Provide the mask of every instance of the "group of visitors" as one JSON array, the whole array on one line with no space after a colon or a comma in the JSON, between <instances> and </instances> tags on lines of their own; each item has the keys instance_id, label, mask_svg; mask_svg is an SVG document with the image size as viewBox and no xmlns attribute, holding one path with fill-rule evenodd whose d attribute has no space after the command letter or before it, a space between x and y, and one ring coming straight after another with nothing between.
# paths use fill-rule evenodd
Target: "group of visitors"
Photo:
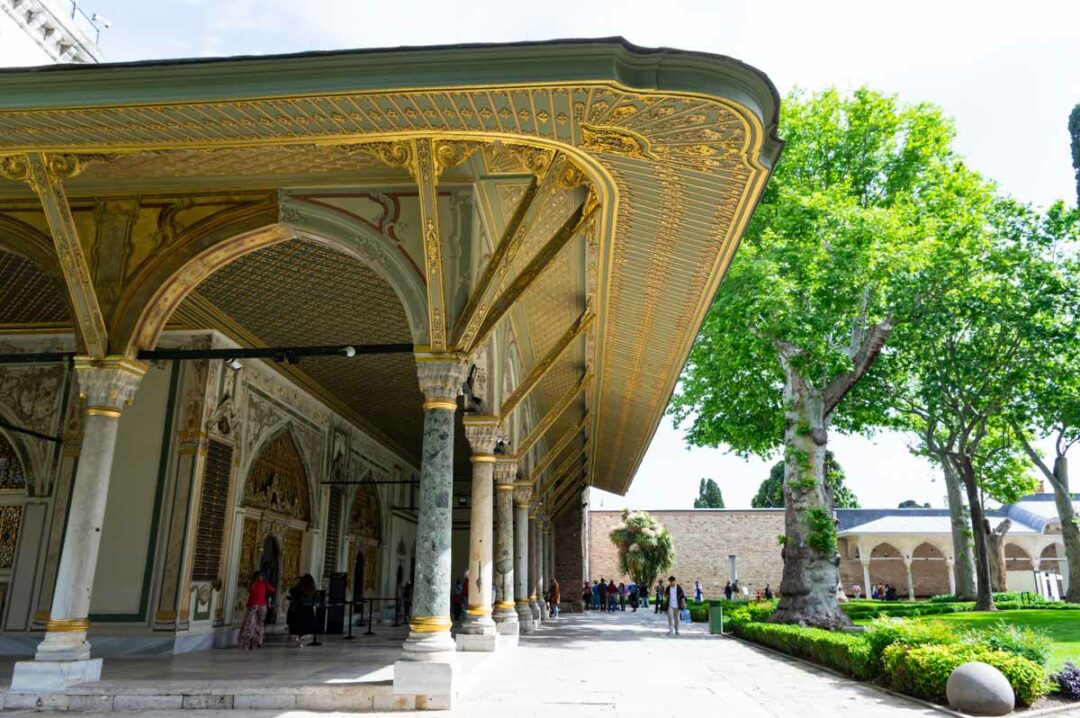
<instances>
[{"instance_id":1,"label":"group of visitors","mask_svg":"<svg viewBox=\"0 0 1080 718\"><path fill-rule=\"evenodd\" d=\"M247 604L247 610L238 637L240 649L250 650L263 647L265 638L265 624L268 612L272 606L277 592L275 586L268 581L262 571L255 571L252 577ZM315 635L315 611L317 587L311 574L306 574L298 579L287 595L286 619L290 636L299 647L304 647L306 637Z\"/></svg>"},{"instance_id":2,"label":"group of visitors","mask_svg":"<svg viewBox=\"0 0 1080 718\"><path fill-rule=\"evenodd\" d=\"M583 582L582 593L582 602L585 610L597 610L605 612L625 611L628 604L632 611L637 611L639 605L648 606L648 598L645 592L640 591L638 586L632 582L628 585L621 582L617 584L614 580L607 582L602 576L598 583L594 580L591 586L588 582Z\"/></svg>"},{"instance_id":3,"label":"group of visitors","mask_svg":"<svg viewBox=\"0 0 1080 718\"><path fill-rule=\"evenodd\" d=\"M898 600L898 596L896 588L890 584L879 584L872 587L871 598L875 600L892 601Z\"/></svg>"}]
</instances>

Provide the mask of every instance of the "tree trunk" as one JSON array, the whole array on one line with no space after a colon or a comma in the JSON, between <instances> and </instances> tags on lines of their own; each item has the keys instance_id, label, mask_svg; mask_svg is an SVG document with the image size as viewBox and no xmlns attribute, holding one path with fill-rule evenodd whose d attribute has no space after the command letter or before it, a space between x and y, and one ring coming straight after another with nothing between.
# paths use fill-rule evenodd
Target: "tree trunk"
<instances>
[{"instance_id":1,"label":"tree trunk","mask_svg":"<svg viewBox=\"0 0 1080 718\"><path fill-rule=\"evenodd\" d=\"M994 592L1008 592L1007 567L1005 552L1006 535L1011 525L1011 520L1005 519L992 531L987 534L988 550L990 561L991 587Z\"/></svg>"},{"instance_id":2,"label":"tree trunk","mask_svg":"<svg viewBox=\"0 0 1080 718\"><path fill-rule=\"evenodd\" d=\"M1050 482L1054 490L1055 500L1060 521L1068 568L1069 588L1065 598L1069 602L1080 603L1080 530L1070 494L1067 461L1065 455L1058 455L1055 459L1052 478Z\"/></svg>"},{"instance_id":3,"label":"tree trunk","mask_svg":"<svg viewBox=\"0 0 1080 718\"><path fill-rule=\"evenodd\" d=\"M985 611L996 610L993 599L990 576L990 564L986 534L986 519L979 497L974 468L970 459L962 455L956 468L965 486L971 515L976 562L976 610Z\"/></svg>"},{"instance_id":4,"label":"tree trunk","mask_svg":"<svg viewBox=\"0 0 1080 718\"><path fill-rule=\"evenodd\" d=\"M832 629L850 625L850 621L840 609L837 599L839 576L833 508L827 494L824 465L827 432L822 394L809 387L791 368L786 368L785 401L786 410L784 495L785 499L785 543L782 550L784 569L779 591L780 599L776 610L768 620L777 623L790 623Z\"/></svg>"},{"instance_id":5,"label":"tree trunk","mask_svg":"<svg viewBox=\"0 0 1080 718\"><path fill-rule=\"evenodd\" d=\"M975 566L970 514L964 503L962 495L962 482L947 457L942 457L942 462L950 514L954 564L953 568L956 590L955 599L965 601L974 601L976 596Z\"/></svg>"}]
</instances>

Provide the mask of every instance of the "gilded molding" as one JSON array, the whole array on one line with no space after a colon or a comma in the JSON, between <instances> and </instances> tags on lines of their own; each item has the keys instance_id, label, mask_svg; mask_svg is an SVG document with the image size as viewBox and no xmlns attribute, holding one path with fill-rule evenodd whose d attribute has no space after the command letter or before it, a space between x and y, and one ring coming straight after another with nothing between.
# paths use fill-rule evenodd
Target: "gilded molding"
<instances>
[{"instance_id":1,"label":"gilded molding","mask_svg":"<svg viewBox=\"0 0 1080 718\"><path fill-rule=\"evenodd\" d=\"M566 331L542 359L520 380L512 393L503 402L500 408L500 416L505 419L516 409L579 336L587 330L595 317L591 311L586 311Z\"/></svg>"}]
</instances>

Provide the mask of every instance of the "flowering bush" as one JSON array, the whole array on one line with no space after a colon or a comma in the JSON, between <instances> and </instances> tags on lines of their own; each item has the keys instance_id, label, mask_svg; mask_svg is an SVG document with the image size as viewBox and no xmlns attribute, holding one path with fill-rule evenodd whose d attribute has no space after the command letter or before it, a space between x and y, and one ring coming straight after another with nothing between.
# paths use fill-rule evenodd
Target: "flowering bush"
<instances>
[{"instance_id":1,"label":"flowering bush","mask_svg":"<svg viewBox=\"0 0 1080 718\"><path fill-rule=\"evenodd\" d=\"M618 549L619 569L639 586L647 590L652 586L658 575L665 571L672 565L675 556L672 541L669 532L645 511L623 510L620 522L608 535Z\"/></svg>"}]
</instances>

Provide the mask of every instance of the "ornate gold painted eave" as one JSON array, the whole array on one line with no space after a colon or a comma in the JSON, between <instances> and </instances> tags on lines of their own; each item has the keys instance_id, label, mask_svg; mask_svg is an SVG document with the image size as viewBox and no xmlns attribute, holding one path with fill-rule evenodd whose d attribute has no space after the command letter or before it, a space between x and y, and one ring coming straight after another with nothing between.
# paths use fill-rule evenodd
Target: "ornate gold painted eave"
<instances>
[{"instance_id":1,"label":"ornate gold painted eave","mask_svg":"<svg viewBox=\"0 0 1080 718\"><path fill-rule=\"evenodd\" d=\"M176 159L175 187L198 189L200 155L231 152L236 177L248 171L276 176L266 148L324 148L381 143L388 148L411 146L408 169L422 192L469 151L470 143L505 143L543 150L542 156L564 157L581 171L595 193L597 210L584 234L597 257L588 309L595 318L585 367L594 377L588 390L590 455L587 482L612 491L625 491L657 426L697 331L782 146L775 136L779 97L765 75L730 58L669 50L647 50L613 39L508 45L472 46L23 70L0 73L0 156L110 155L115 158L63 183L71 197L88 188L141 180L137 171L124 176L125 157ZM456 320L442 310L431 281L435 256L425 251L433 345L469 347L483 336L486 317L502 293L492 286ZM0 199L8 188L24 197L27 185L0 182ZM78 303L70 273L65 272L74 305ZM65 235L53 232L59 250Z\"/></svg>"}]
</instances>

